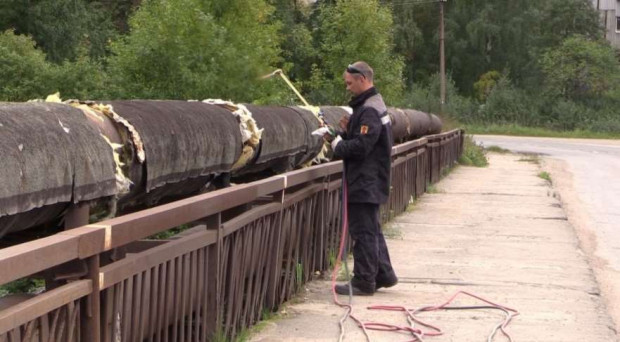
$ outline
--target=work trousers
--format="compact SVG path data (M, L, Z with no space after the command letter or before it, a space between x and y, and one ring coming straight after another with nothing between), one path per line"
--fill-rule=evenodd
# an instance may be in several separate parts
M353 243L354 271L354 276L352 280L353 285L367 292L375 292L376 283L388 283L394 280L396 277L392 267L385 239L381 229L379 217L379 205L367 203L348 203L349 230Z

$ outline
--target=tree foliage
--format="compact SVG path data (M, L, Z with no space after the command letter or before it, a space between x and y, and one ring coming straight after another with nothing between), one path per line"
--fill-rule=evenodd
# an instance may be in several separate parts
M614 51L606 42L594 41L589 40L582 36L575 36L564 40L560 46L543 54L540 62L545 76L546 85L550 92L570 100L577 100L586 98L599 97L618 86L620 75L620 65Z
M368 62L375 69L375 84L387 100L396 100L401 97L403 88L402 75L403 63L402 58L393 53L392 17L388 9L380 6L377 0L340 0L333 6L323 5L319 18L319 62L315 65L309 85L313 99L318 103L344 103L348 97L345 91L342 75L348 64L361 60Z
M31 35L37 46L45 52L48 60L59 64L66 60L73 61L77 59L81 48L85 48L90 56L97 58L105 56L107 52L106 47L109 41L114 35L112 24L112 19L102 2L81 0L35 0L31 1L13 0L4 0L0 5L0 29L13 29L19 34Z
M481 76L479 80L473 85L474 87L476 97L480 102L485 102L487 98L497 83L497 82L502 76L498 71L492 70Z
M25 101L38 98L44 98L51 93L60 92L65 98L78 98L83 99L96 98L104 95L105 74L100 63L93 61L86 56L81 56L76 62L65 62L59 65L47 61L44 53L35 47L36 44L32 38L24 35L16 35L11 29L0 34L0 79L4 80L0 88L0 101Z
M44 53L34 48L35 43L31 38L24 35L16 35L11 29L0 34L0 79L3 80L0 86L0 99L7 101L24 101L36 97L43 97L47 91L46 84L51 73L49 64L46 62Z
M210 97L232 98L243 101L249 101L261 96L262 86L257 82L260 75L272 70L279 57L278 25L267 22L273 9L262 0L236 0L232 1L216 0L205 1L193 0L152 0L145 3L130 20L131 34L115 44L112 49L115 55L110 60L110 74L117 88L117 97L163 98L176 99L198 99Z
M195 99L217 97L242 102L289 105L300 102L280 79L259 80L260 76L282 68L307 98L316 104L345 104L349 99L341 76L347 64L364 59L375 69L377 87L390 105L401 105L444 114L462 122L481 124L491 122L543 126L559 129L590 129L620 132L620 90L617 52L605 42L599 14L588 0L452 0L445 2L446 48L448 79L447 104L439 104L439 6L436 2L400 0L6 0L0 2L0 100L23 101L61 91L61 96L85 99L118 98Z

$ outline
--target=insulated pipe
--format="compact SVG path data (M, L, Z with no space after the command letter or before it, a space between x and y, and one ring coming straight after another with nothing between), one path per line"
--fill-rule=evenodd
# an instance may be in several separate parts
M394 140L394 143L398 143L406 141L410 135L411 127L411 123L407 115L400 109L390 107L392 108L388 108L388 114L390 117L392 125L392 132Z
M431 124L429 132L426 134L436 134L441 133L442 129L442 123L440 118L434 114L430 114L431 118Z
M9 231L19 231L47 221L56 216L72 203L94 200L115 195L117 191L115 178L112 148L101 136L98 130L89 123L82 111L67 105L54 103L34 103L0 103L0 159L3 163L0 173L0 236ZM30 213L10 218L10 216L22 213Z
M425 135L440 133L442 128L441 120L437 116L419 111L410 109L388 108L388 113L390 117L392 125L394 139L396 143L421 137ZM339 129L339 122L342 117L348 114L349 107L322 106L321 109L328 124Z
M429 114L419 111L415 110L405 109L404 112L408 117L410 121L411 125L410 131L411 133L411 137L417 138L422 136L427 135L431 128L431 117Z
M321 125L313 113L300 107L248 106L264 135L245 166L233 172L232 167L239 158L244 145L238 116L223 108L202 102L137 100L133 101L110 101L100 105L93 103L0 103L0 155L5 165L0 172L0 235L58 221L72 203L87 203L96 208L91 214L120 214L198 193L214 182L223 187L232 172L239 180L259 177L298 168L311 162L323 148L322 138L310 134ZM441 132L441 122L436 116L417 111L390 108L389 112L395 134L395 143ZM348 114L350 107L321 107L327 124L337 127L341 117ZM119 186L122 180L131 181L131 187L125 189Z
M297 107L258 106L252 105L246 105L258 125L263 131L258 153L252 161L245 167L235 172L232 176L239 177L262 173L270 174L279 173L294 169L298 165L314 158L322 146L322 141L320 137L312 136L311 132L319 127L319 123L312 113Z
M134 154L130 154L125 162L125 169L133 184L131 191L119 199L120 211L128 211L135 207L151 206L167 198L174 199L188 196L200 192L208 182L212 181L218 175L229 172L233 164L240 156L242 147L241 136L236 119L230 112L219 107L198 102L133 100L135 101L112 101L106 103L113 107L115 113L127 120L140 133L145 153L145 160L141 163ZM125 144L134 145L130 140ZM133 151L135 147L128 149Z

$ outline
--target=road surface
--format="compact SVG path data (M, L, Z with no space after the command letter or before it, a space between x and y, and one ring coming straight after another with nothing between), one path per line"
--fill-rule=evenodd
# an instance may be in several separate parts
M558 191L567 210L569 219L575 228L581 242L581 247L589 258L591 266L594 270L609 311L616 324L616 330L620 331L620 140L567 139L495 136L475 136L475 140L487 147L495 145L516 152L543 154L543 169L550 172L554 187Z

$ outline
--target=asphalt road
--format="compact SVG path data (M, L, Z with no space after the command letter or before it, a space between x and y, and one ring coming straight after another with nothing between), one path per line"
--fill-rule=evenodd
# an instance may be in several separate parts
M584 250L589 256L602 290L602 295L606 297L607 306L618 327L620 327L620 141L615 140L566 139L498 136L475 136L475 140L487 147L494 145L516 152L535 153L544 155L544 160L550 160L549 166L552 180L560 184L559 191L572 208L568 212L569 218L575 225Z

